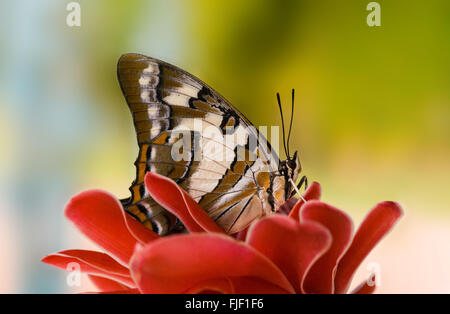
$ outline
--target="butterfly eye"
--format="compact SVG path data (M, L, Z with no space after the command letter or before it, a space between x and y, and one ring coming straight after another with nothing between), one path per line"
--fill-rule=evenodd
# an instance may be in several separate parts
M295 169L296 167L296 163L294 159L289 159L287 163L288 163L288 167L292 169Z

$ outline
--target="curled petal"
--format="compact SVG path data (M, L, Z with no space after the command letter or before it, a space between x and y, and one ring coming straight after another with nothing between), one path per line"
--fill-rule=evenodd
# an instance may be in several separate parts
M294 292L292 287L282 273L270 260L254 249L229 237L220 234L206 233L182 235L169 236L153 242L136 252L131 261L131 273L141 292L146 293L182 293L199 284L211 279L230 278L246 276L257 278L277 286L289 292Z
M127 268L120 264L108 255L104 253L100 252L85 250L65 250L57 253L57 255L71 257L75 258L98 269L102 270L106 273L119 275L124 276L130 276L128 268Z
M66 206L65 210L65 214L77 227L81 232L108 252L115 256L121 262L126 265L133 254L134 245L138 242L148 243L159 236L147 229L128 214L126 214L117 198L107 192L100 190L88 190L73 197Z
M319 183L317 182L312 182L312 183L305 192L303 196L303 198L307 201L316 200L320 200L321 194L321 187ZM301 199L296 202L296 203L290 212L288 216L293 219L297 221L299 221L300 217L300 209L304 203Z
M110 292L128 290L131 288L129 287L124 285L117 281L113 280L107 278L94 275L88 275L89 278L98 289L102 292L107 292L112 291Z
M401 206L394 202L382 202L377 205L366 217L358 229L350 246L338 264L335 280L335 293L345 293L348 289L350 283L354 273L360 264L368 254L375 246L392 228L402 214Z
M191 197L173 181L166 177L150 172L148 172L145 177L145 183L146 187L153 199L180 219L188 230L192 232L201 232L205 231L222 233L223 231Z
M338 209L319 201L312 201L306 203L303 207L301 213L302 217L302 221L314 221L325 227L330 231L333 240L330 247L314 264L308 272L303 283L303 290L307 293L315 293L328 294L334 292L334 276L338 261L348 247L351 241L353 229L353 224L351 218L346 214Z
M320 225L314 222L307 221L301 224L285 216L279 215L274 215L262 219L250 227L247 237L247 243L262 253L277 265L283 272L297 292L301 293L301 285L305 275L311 266L329 247L332 240L331 235L327 229Z
M128 271L121 270L119 266L113 264L115 261L104 253L88 251L73 253L73 251L82 251L80 250L71 250L67 255L63 252L49 255L42 259L43 262L52 266L69 271L78 270L84 273L105 277L117 281L130 287L134 287L135 285ZM93 256L99 254L103 254L105 256L93 258Z

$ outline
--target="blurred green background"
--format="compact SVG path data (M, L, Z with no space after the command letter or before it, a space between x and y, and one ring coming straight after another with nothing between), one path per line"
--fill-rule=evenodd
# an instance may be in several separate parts
M0 4L0 255L0 292L73 292L65 283L64 273L39 262L40 258L49 253L71 247L84 247L82 238L64 218L62 212L65 204L72 195L89 188L103 188L120 197L128 197L128 188L135 175L133 163L138 153L131 117L116 79L116 63L122 53L135 52L155 57L176 65L197 76L221 93L256 125L280 125L275 95L277 91L288 101L291 88L296 88L296 109L291 147L299 150L305 175L322 184L324 200L349 212L357 225L372 206L383 200L396 200L405 208L405 216L397 228L369 258L381 264L383 279L380 292L450 292L450 251L448 245L450 238L450 162L450 2L446 0L414 1L381 1L381 27L369 27L366 23L368 1L350 0L293 1L231 0L77 1L81 6L81 27L68 27L66 21L68 1L40 0L2 0ZM368 274L363 267L362 277Z

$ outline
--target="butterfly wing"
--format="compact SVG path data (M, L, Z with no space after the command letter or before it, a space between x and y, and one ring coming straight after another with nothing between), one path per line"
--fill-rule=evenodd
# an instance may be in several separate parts
M118 76L121 87L132 114L140 152L136 161L136 178L130 188L132 195L129 199L122 201L126 210L145 225L160 234L166 234L176 229L176 219L149 196L144 184L145 172L151 171L171 178L191 195L211 217L226 231L233 233L243 229L255 218L274 208L274 199L270 192L271 174L277 170L278 157L264 138L240 112L210 87L190 74L172 65L156 59L137 54L126 54L121 57L118 64ZM182 154L183 158L174 156L174 151ZM187 143L191 145L178 147L180 143Z

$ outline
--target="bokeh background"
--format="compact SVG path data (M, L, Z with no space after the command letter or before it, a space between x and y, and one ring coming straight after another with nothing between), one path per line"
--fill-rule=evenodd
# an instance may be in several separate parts
M116 79L116 63L121 53L138 52L175 64L201 78L232 102L257 126L281 124L274 96L278 90L286 100L292 87L297 91L292 146L299 149L305 174L322 184L325 200L349 212L357 226L369 209L379 201L393 200L402 204L405 215L396 227L369 256L358 272L355 284L369 274L371 265L377 265L381 276L380 293L450 293L450 126L450 2L446 0L411 1L381 1L381 27L368 27L366 23L368 1L347 0L295 1L231 0L78 1L81 6L81 27L68 27L66 5L71 1L39 0L1 0L0 8L0 293L31 293L76 292L90 287L86 279L79 288L67 287L65 273L39 262L44 255L63 249L93 247L63 218L63 207L72 195L89 188L103 188L120 197L128 197L128 188L135 175L133 163L137 155L137 146L130 116Z

